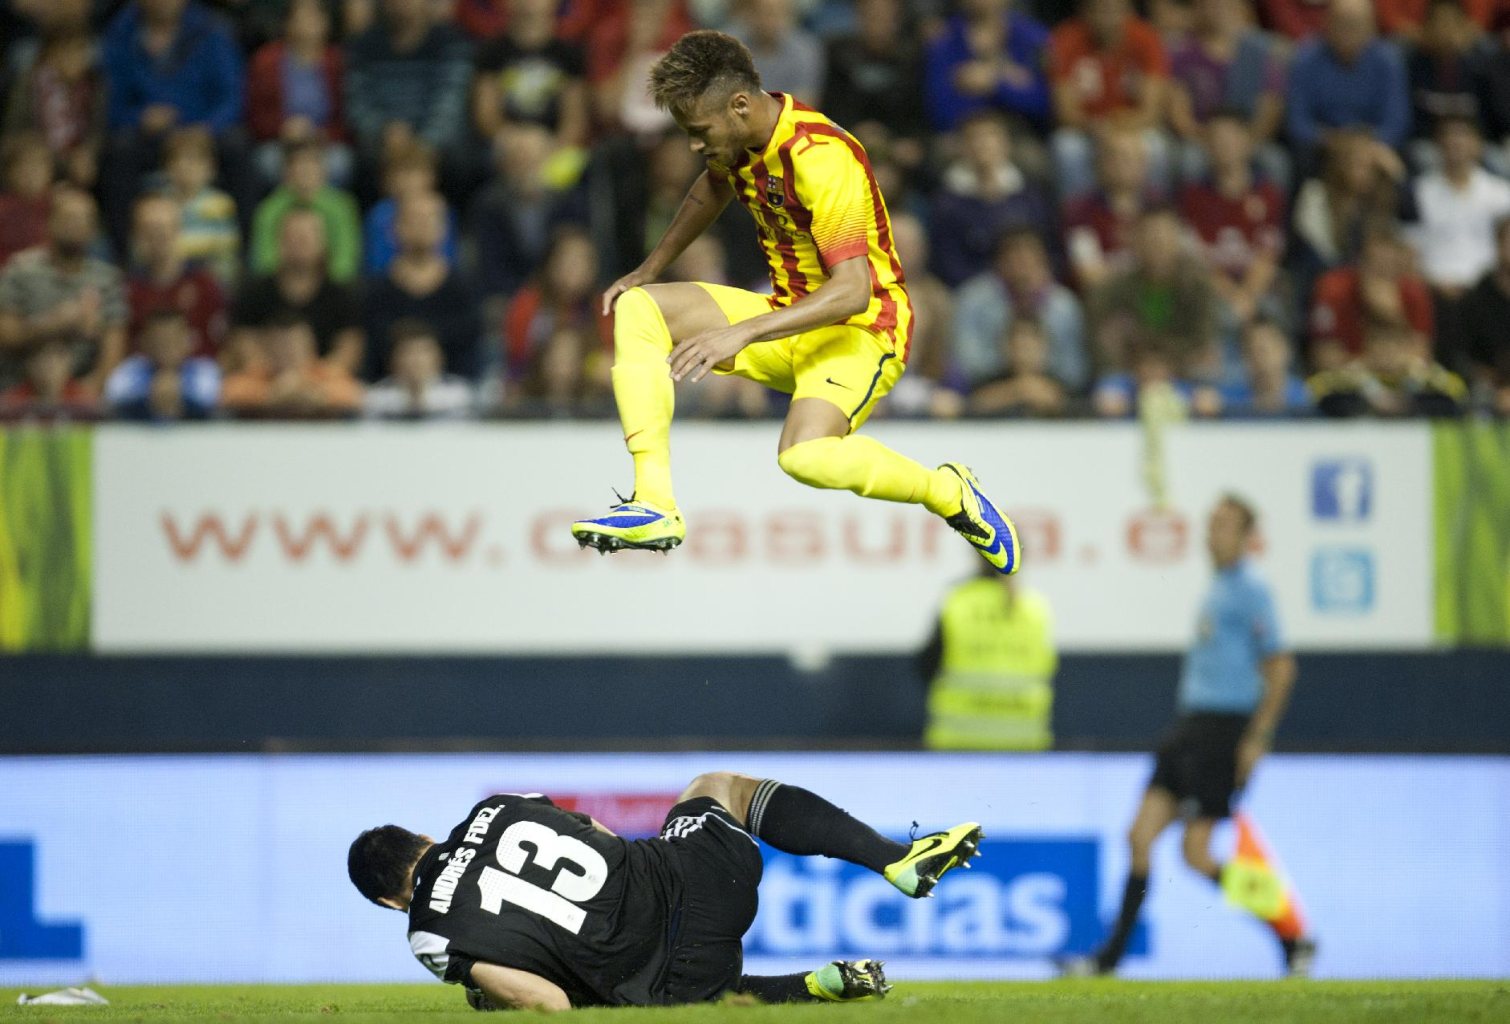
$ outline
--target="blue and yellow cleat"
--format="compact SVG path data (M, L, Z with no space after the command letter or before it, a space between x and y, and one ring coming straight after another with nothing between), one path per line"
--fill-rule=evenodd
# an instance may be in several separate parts
M942 832L934 833L913 839L908 854L884 869L883 876L903 893L914 898L926 897L946 872L961 866L968 869L970 860L977 855L984 831L978 823L967 822Z
M575 521L570 530L581 547L592 547L605 554L625 549L641 549L667 552L681 543L685 536L685 522L677 510L666 510L632 499L612 507L607 515L599 518Z
M804 980L809 993L819 1000L841 1002L881 999L892 989L884 974L884 961L869 959L855 961L836 961L806 975Z
M1020 545L1016 529L1010 518L1002 514L980 490L979 482L969 468L961 464L952 462L941 465L938 469L951 472L960 478L962 486L962 506L960 511L946 518L946 523L975 547L985 559L1003 575L1013 575L1019 568Z

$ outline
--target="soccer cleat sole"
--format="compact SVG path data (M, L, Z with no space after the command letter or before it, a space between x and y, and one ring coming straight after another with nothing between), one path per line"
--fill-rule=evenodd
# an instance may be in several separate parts
M615 536L593 532L583 532L574 534L579 544L579 548L594 548L604 555L624 550L645 550L658 551L664 554L683 543L681 538L663 538L640 543L630 542Z
M932 896L932 891L944 874L957 867L971 869L970 861L980 855L979 846L984 837L983 828L977 827L969 833L936 865L930 865L930 871L919 871L917 878L917 887L912 898L928 898Z

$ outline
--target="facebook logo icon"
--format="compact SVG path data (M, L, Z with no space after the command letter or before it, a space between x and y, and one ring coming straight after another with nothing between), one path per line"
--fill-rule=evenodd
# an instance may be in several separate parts
M1375 602L1375 565L1372 551L1362 548L1329 547L1316 550L1313 554L1310 569L1311 594L1313 607L1319 612L1338 614L1362 614L1371 610Z
M1360 523L1370 519L1373 502L1373 475L1371 463L1363 458L1345 458L1318 461L1312 468L1312 512L1315 519L1345 523Z

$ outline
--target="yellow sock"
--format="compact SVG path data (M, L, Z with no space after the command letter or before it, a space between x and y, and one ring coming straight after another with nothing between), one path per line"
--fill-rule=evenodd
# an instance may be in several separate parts
M637 287L619 296L615 308L615 364L611 372L614 392L627 447L635 462L635 499L669 510L676 508L671 479L669 434L674 408L674 389L666 359L672 348L671 335L658 306L645 290Z
M796 480L816 488L849 490L859 495L889 501L922 504L935 514L948 515L959 510L961 503L961 483L953 474L929 468L890 449L874 439L863 435L852 435L845 437L826 437L799 443L788 448L778 458L781 468Z

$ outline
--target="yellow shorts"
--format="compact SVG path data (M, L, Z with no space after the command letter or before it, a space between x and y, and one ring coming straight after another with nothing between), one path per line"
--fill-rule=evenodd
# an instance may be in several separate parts
M713 370L717 373L738 375L797 398L821 398L840 408L849 418L851 430L861 427L880 399L890 391L905 370L905 364L888 341L862 328L840 324L809 331L800 335L750 344L735 357L732 368ZM697 282L714 299L731 325L772 311L766 296L727 286Z

